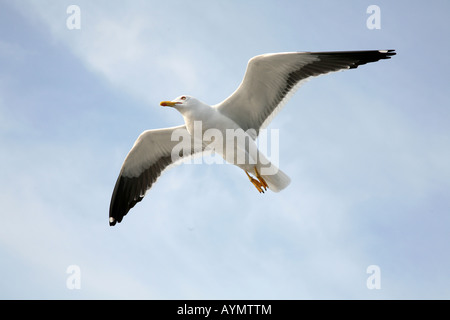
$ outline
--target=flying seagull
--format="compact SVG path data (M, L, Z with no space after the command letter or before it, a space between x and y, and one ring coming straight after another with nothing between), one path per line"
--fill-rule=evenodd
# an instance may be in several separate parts
M234 164L243 169L250 181L260 193L269 190L277 192L285 188L290 182L289 177L275 166L274 170L264 170L274 167L257 149L254 141L262 128L268 125L275 115L300 86L311 77L347 69L354 69L361 65L389 58L397 53L393 50L371 50L365 51L314 52L291 52L259 55L250 59L243 79L237 90L221 103L210 106L193 97L186 95L180 96L171 101L163 101L159 105L174 108L182 114L185 124L177 127L149 130L140 135L125 159L113 191L110 205L109 224L113 226L123 218L136 203L140 202L164 170L180 159L205 151L205 141L196 144L195 131L196 124L201 123L201 134L211 128L224 135L230 129L241 132L245 139L233 144L232 150L218 152L225 160ZM189 147L179 152L174 150L179 143L179 139L174 139L174 135L191 137ZM236 154L243 154L245 161L237 161ZM226 137L223 143L231 142Z

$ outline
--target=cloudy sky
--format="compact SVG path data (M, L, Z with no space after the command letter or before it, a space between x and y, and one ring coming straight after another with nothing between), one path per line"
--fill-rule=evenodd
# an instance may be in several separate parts
M0 0L0 260L0 299L119 299L441 299L450 297L450 101L448 88L450 23L448 1L261 1L58 1L54 0L24 1ZM281 193L258 193L241 170L231 165L182 165L165 172L143 200L115 228L108 225L109 200L123 160L139 134L146 129L180 125L183 117L174 110L159 107L159 102L187 93L213 105L223 100L239 85L250 57L268 52L350 50L395 48L398 54L392 59L313 79L302 87L267 128L280 130L279 165L292 179L291 185ZM80 8L81 29L67 28L67 8L74 3ZM380 8L380 29L367 28L367 8L374 3ZM378 266L378 289L369 289L367 267ZM70 283L81 284L72 290Z

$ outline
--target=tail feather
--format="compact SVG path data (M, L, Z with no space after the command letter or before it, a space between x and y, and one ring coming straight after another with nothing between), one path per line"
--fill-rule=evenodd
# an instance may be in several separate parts
M266 181L269 187L269 189L275 192L279 192L285 188L290 184L291 180L284 172L278 169L276 173L274 174L267 175L261 174L262 178Z

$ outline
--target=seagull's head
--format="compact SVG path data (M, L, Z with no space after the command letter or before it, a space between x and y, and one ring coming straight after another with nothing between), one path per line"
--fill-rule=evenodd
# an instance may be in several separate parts
M186 95L182 95L171 101L163 101L159 104L162 106L169 107L173 107L181 111L183 109L191 107L197 104L198 100L190 96Z

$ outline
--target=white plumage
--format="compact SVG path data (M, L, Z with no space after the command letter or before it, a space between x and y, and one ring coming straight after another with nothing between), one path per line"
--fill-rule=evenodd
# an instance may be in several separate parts
M181 96L171 101L163 101L160 105L174 107L183 115L185 125L169 128L145 131L138 138L124 161L112 195L109 224L114 225L121 220L135 204L141 200L163 171L175 161L173 152L179 141L173 139L173 134L190 138L189 147L176 155L182 158L203 151L206 145L204 141L196 144L195 123L201 123L202 134L208 130L215 130L224 136L223 147L214 150L224 150L220 154L229 162L234 164L246 171L250 180L261 193L268 189L278 192L288 186L290 178L277 168L264 175L264 169L268 167L275 168L257 149L254 141L257 137L260 130L265 127L300 86L311 77L336 71L355 68L360 65L388 58L395 54L394 50L374 50L368 51L322 52L292 52L260 55L250 59L243 81L234 93L218 105L210 106L190 96ZM225 151L227 129L242 133L244 139L234 145L234 153ZM236 155L241 151L245 154L247 161L236 161ZM255 176L254 179L248 172Z

